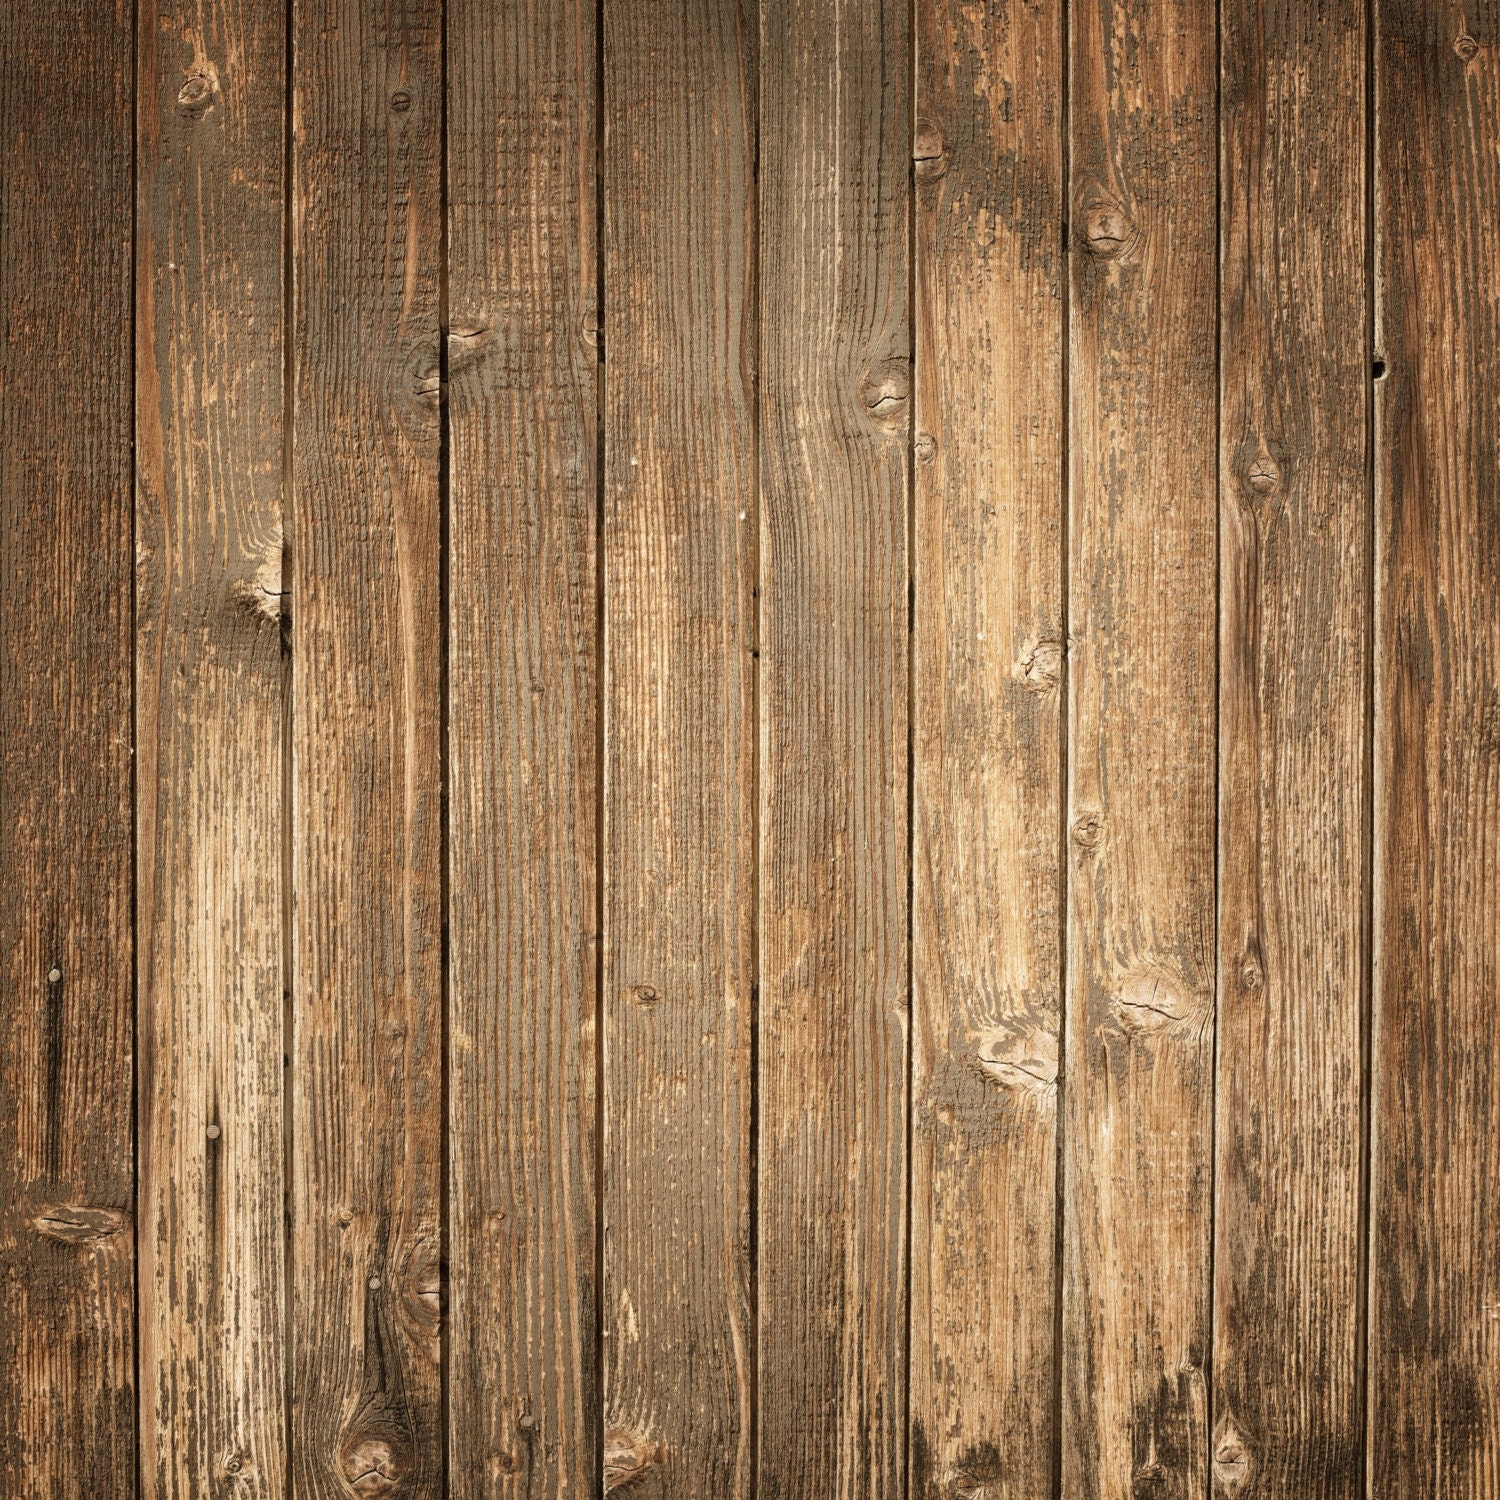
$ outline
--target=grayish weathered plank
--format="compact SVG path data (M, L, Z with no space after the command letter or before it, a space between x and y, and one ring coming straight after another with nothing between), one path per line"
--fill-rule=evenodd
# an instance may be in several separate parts
M598 673L596 415L599 353L596 330L595 17L592 2L561 0L495 5L486 0L448 0L450 544L450 1013L451 1291L449 1456L454 1499L595 1496L601 1435L596 1344L597 705Z

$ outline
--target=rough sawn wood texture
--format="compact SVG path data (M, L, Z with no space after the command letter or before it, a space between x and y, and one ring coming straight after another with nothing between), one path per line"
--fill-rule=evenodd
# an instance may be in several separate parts
M13 0L0 18L0 1485L2 1500L701 1500L1500 1500L1500 987L1500 2L1458 0Z

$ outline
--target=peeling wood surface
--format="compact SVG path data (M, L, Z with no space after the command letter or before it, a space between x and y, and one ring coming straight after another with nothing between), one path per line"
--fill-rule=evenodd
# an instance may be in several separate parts
M1500 1498L1497 978L1500 972L1499 74L1495 0L1161 0L381 0L16 0L0 24L0 1493L23 1499L177 1497L1074 1500Z
M201 1494L205 1475L258 1497L285 1493L284 1104L283 742L284 98L285 18L244 0L226 0L177 14L149 0L138 8L136 313L136 644L138 1171L142 1401L141 1494L181 1498Z
M1215 6L1197 0L1145 5L1089 0L1070 10L1069 668L1067 974L1065 1054L1062 1487L1067 1496L1127 1500L1148 1483L1153 1500L1195 1500L1207 1490L1215 964L1217 314Z
M441 544L442 29L437 8L412 0L380 7L353 0L296 0L293 7L292 189L294 280L291 544L292 632L290 823L292 894L290 1188L291 1439L294 1494L321 1499L357 1494L428 1500L444 1492L440 1351L443 1172L443 846Z
M911 1496L926 1499L1006 1485L1016 1494L1050 1495L1055 1461L1056 1150L1062 985L1060 831L1064 716L1063 419L1066 254L1062 238L1065 57L1061 7L971 7L932 0L918 7L915 176L917 243L913 690L913 1034L911 1280Z

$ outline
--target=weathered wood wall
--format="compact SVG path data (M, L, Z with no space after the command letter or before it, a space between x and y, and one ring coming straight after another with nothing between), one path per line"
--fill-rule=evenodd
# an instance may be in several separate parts
M311 1497L944 1500L1500 1500L1500 573L1500 0L12 0L0 40L0 1497Z

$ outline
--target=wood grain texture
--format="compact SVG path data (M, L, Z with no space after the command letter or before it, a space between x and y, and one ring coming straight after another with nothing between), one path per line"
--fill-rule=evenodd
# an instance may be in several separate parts
M1389 370L1375 385L1377 587L1372 1233L1370 1364L1371 1494L1386 1500L1441 1494L1488 1500L1500 1494L1500 1233L1492 1203L1500 1171L1500 1070L1496 1064L1495 1001L1500 979L1500 420L1495 397L1500 345L1500 159L1500 4L1411 4L1382 0L1377 11L1376 354Z
M516 5L450 0L446 21L449 51L450 809L451 1493L456 1497L593 1496L597 1486L601 1434L596 1346L597 664L595 9L581 0L538 0Z
M1050 1495L1053 1481L1057 1082L1061 1004L1063 569L1063 21L1061 4L975 9L945 0L918 6L916 130L916 335L914 746L911 1496Z
M1243 0L1222 10L1221 599L1218 1032L1212 1468L1216 1493L1225 1497L1362 1495L1362 1396L1357 1383L1361 1280L1362 1031L1367 980L1365 964L1369 498L1366 476L1365 11L1360 0L1326 6L1318 17L1274 0Z
M280 1498L285 1493L283 1151L283 682L282 623L284 15L240 0L204 0L181 9L143 0L138 12L137 491L138 1076L142 1495L167 1498L217 1492Z
M1069 879L1066 1038L1063 1494L1072 1497L1201 1497L1206 1491L1215 963L1216 417L1215 7L1197 0L1144 5L1092 0L1071 10L1071 179Z
M442 1139L439 372L441 10L429 0L297 0L294 9L294 257L296 368L293 458L293 878L295 883L292 1084L293 1488L298 1497L399 1494L405 1500L439 1495L443 1476L439 1365Z
M65 0L17 0L0 14L0 318L0 1022L0 1493L49 1500L135 1495L132 973L131 237L133 8Z
M607 663L605 688L604 1231L605 1490L629 1484L631 1500L750 1494L754 1332L750 1301L751 1079L754 760L755 376L754 197L755 42L752 13L733 0L605 0L604 161L606 284L604 583Z
M912 350L908 299L912 59L906 3L766 0L761 15L762 424L760 881L759 1484L762 1497L900 1495L905 1485L908 958L908 437Z

